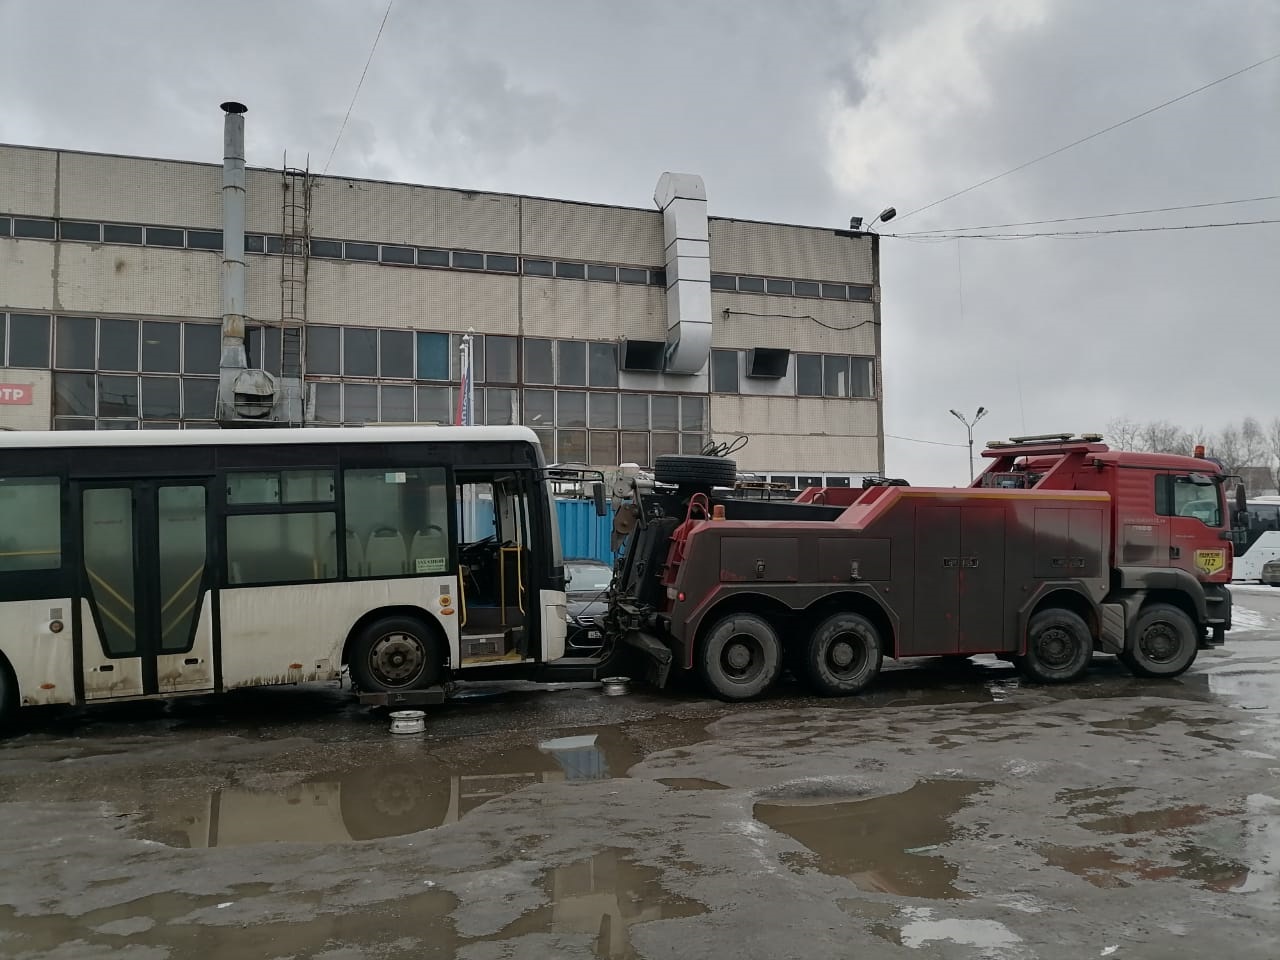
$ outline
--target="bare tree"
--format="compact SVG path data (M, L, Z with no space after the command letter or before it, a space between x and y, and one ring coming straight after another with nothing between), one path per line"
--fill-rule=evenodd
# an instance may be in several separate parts
M1115 449L1131 451L1142 451L1144 448L1142 444L1142 425L1126 417L1114 418L1107 423L1105 437L1108 443ZM1280 418L1276 425L1280 429Z
M1153 453L1191 455L1195 444L1195 439L1192 433L1175 424L1165 421L1151 421L1142 426L1140 437L1140 449Z
M1244 459L1242 466L1254 467L1263 466L1268 456L1268 442L1267 437L1260 424L1256 418L1249 416L1244 419L1241 426L1242 455Z
M1210 454L1220 460L1226 473L1230 475L1240 475L1245 468L1262 466L1268 458L1268 436L1254 417L1246 417L1239 426L1229 425L1213 437L1208 445Z
M1266 435L1268 462L1270 469L1274 488L1280 491L1280 416L1272 419Z

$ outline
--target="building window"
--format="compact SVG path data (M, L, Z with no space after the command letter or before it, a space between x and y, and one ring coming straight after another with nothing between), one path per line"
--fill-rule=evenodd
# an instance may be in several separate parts
M825 299L843 300L847 299L847 290L846 285L826 283L822 283L821 288L821 296Z
M393 330L381 330L379 334L380 374L383 378L414 379L414 335L411 331Z
M415 422L414 401L414 387L409 385L381 385L380 390L380 421L384 423L411 423Z
M53 379L53 402L55 416L96 417L95 382L93 373L55 373Z
M251 253L263 253L265 249L265 237L262 235L248 234L245 237L245 251Z
M0 237L10 236L10 220L6 217L0 217Z
M675 433L660 433L656 432L651 434L651 457L650 466L660 456L676 454L680 453L679 440L679 435Z
M679 427L679 397L672 395L653 394L651 398L651 423L653 431L676 431ZM668 452L676 453L674 449ZM657 452L655 447L655 457Z
M589 450L587 462L597 466L611 466L619 463L619 447L618 434L611 431L600 431L592 430L589 435Z
M519 423L517 404L518 391L508 388L490 388L485 391L485 417L483 422L492 425L511 425Z
M613 343L602 343L594 342L589 345L589 385L593 387L608 388L616 388L618 384L618 368L617 345Z
M377 422L379 417L378 408L378 386L371 384L361 384L345 383L343 387L343 418L345 423L355 424Z
M620 267L618 273L618 279L620 283L627 284L635 284L644 285L648 283L648 271L644 269L624 267Z
M124 418L137 418L139 414L139 401L138 378L134 376L100 375L98 379L98 413L99 417Z
M621 447L619 463L633 463L645 466L651 465L648 454L649 436L647 432L623 432L620 436Z
M103 228L103 239L105 243L124 245L141 245L143 241L143 229L139 226L127 225L105 224Z
M413 265L415 261L415 250L411 247L385 245L381 246L381 259L383 263L398 265Z
M850 391L849 396L856 398L873 398L875 394L874 387L874 358L850 357Z
M586 386L586 366L587 344L583 341L557 340L558 369L557 384L563 386Z
M267 255L278 255L282 253L283 247L283 238L279 236L265 236L266 250Z
M46 369L50 368L50 317L41 315L11 314L9 320L9 338L8 363L9 367L25 367Z
M458 251L454 251L452 255L452 265L456 269L480 270L484 269L484 255L477 253Z
M182 247L186 244L183 229L161 227L146 227L146 244L152 246L175 247Z
M446 381L450 379L449 334L420 332L416 336L417 366L417 379Z
M564 463L587 463L587 432L583 430L566 430L562 429L557 431L557 444L558 461Z
M101 236L101 229L99 224L70 221L61 221L59 233L60 238L65 241L75 241L100 242Z
M649 284L657 286L666 286L666 273L665 269L655 269L649 271Z
M735 350L711 350L711 392L735 394L739 392L739 352Z
M378 330L369 328L344 327L343 332L343 372L345 376L375 378L378 374Z
M432 423L446 425L455 423L456 411L454 404L454 392L450 387L420 386L417 390L417 421L423 423Z
M517 256L490 254L485 257L486 269L490 271L508 273L516 273L518 270L518 260Z
M613 282L617 282L617 268L612 266L596 264L588 264L586 268L586 279L594 281Z
M825 397L849 397L849 357L843 356L824 355L823 360L823 391Z
M585 279L585 265L581 263L557 261L555 265L555 275L558 278L577 279Z
M766 290L769 294L786 295L788 296L793 295L794 291L793 281L780 279L768 279L766 282Z
M820 297L820 284L816 282L798 280L794 282L794 295L804 297Z
M139 325L137 321L125 319L101 319L99 329L98 368L104 370L137 372L139 365Z
M593 430L600 429L616 429L618 425L618 395L614 393L591 393L588 399L589 425ZM593 460L594 463L610 462Z
M681 430L686 431L691 431L700 433L706 431L706 398L699 396L683 396L680 401L681 413Z
M553 265L551 261L535 259L524 258L522 262L523 267L523 271L526 275L548 277L553 276Z
M312 385L314 401L314 416L315 422L329 424L337 424L342 422L341 409L341 385L337 383L320 382Z
M738 279L738 289L740 292L761 293L765 293L765 282L763 278L747 276L740 276Z
M184 372L192 374L218 375L221 353L221 328L219 324L183 322L183 334Z
M337 375L342 372L341 355L341 328L328 326L309 326L306 332L306 360L308 374Z
M58 316L55 322L55 351L56 367L63 369L93 370L95 366L96 352L96 320L92 318Z
M552 427L555 423L555 415L554 411L555 397L554 391L548 390L524 390L524 423L529 426L537 428L545 428Z
M823 364L821 355L807 354L801 354L796 357L797 396L819 397L823 395Z
M278 582L302 582L331 580L337 577L336 516L333 512L300 512L294 513L234 515L226 519L226 550L228 583L235 585Z
M585 427L587 423L586 398L588 394L581 392L557 391L557 426L576 428Z
M187 244L190 248L214 251L223 251L223 236L222 231L194 230L187 230Z
M175 377L142 377L141 382L141 417L151 420L181 420L181 381Z
M732 275L717 274L713 273L710 278L711 289L715 290L732 292L737 290L736 281L736 277Z
M57 477L23 477L19 478L0 478L0 573L8 573L58 569L62 566L61 549L61 486Z
M182 382L183 398L183 415L185 420L204 419L213 419L215 412L218 383L217 379L204 379L184 378Z
M56 236L56 226L55 221L42 219L27 219L15 218L13 222L12 235L16 238L27 238L53 240Z
M348 241L345 245L345 259L369 262L375 262L380 258L377 244L352 242Z
M485 375L485 335L473 334L471 338L471 362L474 382L483 382ZM452 334L450 347L451 353L451 379L459 382L462 378L462 355L463 334Z
M312 238L310 242L310 256L317 258L334 259L341 259L343 255L342 250L342 242L337 240L317 239Z
M176 373L181 372L181 327L178 323L158 321L144 321L142 325L142 368L143 372Z
M553 385L555 381L554 376L554 341L546 339L526 338L524 342L524 368L525 382L531 384Z
M436 267L448 267L450 264L450 256L448 251L435 249L427 249L419 248L417 252L419 266Z
M633 394L623 393L621 397L621 426L624 430L647 431L649 427L649 397L645 394Z
M517 379L517 369L516 352L517 342L515 337L490 335L486 337L485 379L489 383L515 383Z

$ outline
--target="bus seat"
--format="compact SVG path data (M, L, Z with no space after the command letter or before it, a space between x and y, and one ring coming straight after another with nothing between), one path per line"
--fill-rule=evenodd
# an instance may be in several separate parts
M433 572L444 573L447 567L448 543L446 534L437 526L432 526L425 530L419 530L413 537L409 560L411 564L416 564L416 560L425 560L429 559L444 560L445 564L423 572ZM416 568L409 572L417 572Z
M365 551L365 571L367 576L388 576L404 574L407 570L407 556L405 542L398 530L383 526L372 533Z

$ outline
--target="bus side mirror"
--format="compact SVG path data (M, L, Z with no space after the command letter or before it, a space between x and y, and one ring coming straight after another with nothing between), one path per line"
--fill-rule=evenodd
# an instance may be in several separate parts
M601 482L596 482L592 484L592 494L595 505L596 516L604 518L608 515L608 507L606 497L605 485Z

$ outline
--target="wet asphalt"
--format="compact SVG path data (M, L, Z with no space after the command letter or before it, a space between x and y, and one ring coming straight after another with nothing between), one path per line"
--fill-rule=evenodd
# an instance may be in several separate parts
M426 733L394 737L384 715L357 706L342 689L314 686L36 714L0 746L0 957L177 958L657 957L1156 958L1211 955L1274 960L1280 948L1280 590L1238 589L1238 629L1177 681L1135 680L1112 658L1098 657L1085 680L1063 687L1028 686L999 661L892 666L866 695L821 701L785 685L761 703L725 706L691 689L607 697L596 687L481 686L428 713Z

